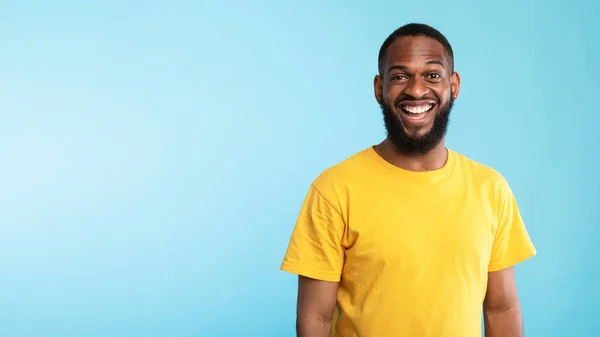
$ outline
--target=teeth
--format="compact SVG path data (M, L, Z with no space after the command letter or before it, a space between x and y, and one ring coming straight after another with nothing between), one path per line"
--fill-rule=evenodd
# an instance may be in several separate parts
M411 113L418 114L423 113L429 111L432 107L431 103L426 105L414 106L403 105L402 108L405 111Z

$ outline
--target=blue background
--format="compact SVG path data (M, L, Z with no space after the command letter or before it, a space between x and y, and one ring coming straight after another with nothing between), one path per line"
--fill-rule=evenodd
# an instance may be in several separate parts
M452 43L462 82L461 94L453 112L448 146L500 171L510 181L539 254L517 268L527 336L596 336L600 328L597 288L600 187L599 85L599 5L589 1L508 1L484 4L479 2L309 1L298 4L267 1L136 2L106 1L1 2L0 33L0 337L143 336L294 336L296 278L278 270L299 209L310 182L325 168L385 137L380 110L374 99L372 85L380 45L391 31L408 22L425 22L441 30Z

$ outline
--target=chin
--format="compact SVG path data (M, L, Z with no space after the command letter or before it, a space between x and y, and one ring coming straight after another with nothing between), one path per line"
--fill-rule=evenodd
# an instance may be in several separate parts
M419 138L425 137L432 131L433 127L433 121L426 125L419 126L415 126L407 125L404 122L401 117L397 117L398 119L398 123L403 126L402 127L404 134L412 138L418 139Z
M431 130L431 127L430 127L425 130L422 129L416 132L405 131L408 136L416 140L426 138L429 134Z
M381 105L385 125L388 136L387 138L392 142L399 151L409 154L425 154L437 146L443 139L445 135L449 120L450 111L452 107L452 101L446 106L436 106L436 111L429 111L430 115L427 122L410 124L403 115L398 115L403 113L389 105Z

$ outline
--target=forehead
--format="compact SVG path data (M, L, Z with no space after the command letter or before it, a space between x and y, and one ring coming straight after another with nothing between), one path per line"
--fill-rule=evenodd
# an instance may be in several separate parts
M445 67L449 67L447 53L443 45L435 39L422 36L407 36L396 39L388 48L386 58L386 68L391 66L400 64L417 66L421 64L425 64L429 61L441 61Z

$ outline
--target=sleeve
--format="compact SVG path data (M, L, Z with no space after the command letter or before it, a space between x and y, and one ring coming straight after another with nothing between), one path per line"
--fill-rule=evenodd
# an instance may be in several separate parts
M490 272L497 271L510 267L527 259L536 255L536 250L530 238L522 218L514 195L507 182L503 181L501 192L497 229L493 241L490 262L488 269Z
M336 282L340 280L344 261L345 251L342 241L345 230L345 223L341 214L319 191L313 184L310 188L302 206L286 252L280 268L283 271L325 281Z

